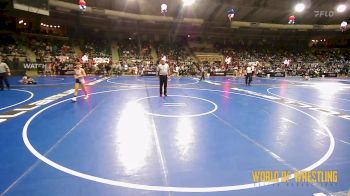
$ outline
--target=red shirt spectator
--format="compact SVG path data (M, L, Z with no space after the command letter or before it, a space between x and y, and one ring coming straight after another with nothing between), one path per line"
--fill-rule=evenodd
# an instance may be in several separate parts
M79 5L82 6L86 6L86 2L83 0L79 0Z

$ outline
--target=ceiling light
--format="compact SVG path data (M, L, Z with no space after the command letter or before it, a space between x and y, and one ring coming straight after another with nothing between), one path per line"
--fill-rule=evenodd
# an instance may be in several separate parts
M196 0L182 0L183 2L184 7L185 6L189 6L193 4L195 1Z
M303 3L299 3L295 5L294 9L296 12L300 12L304 11L305 7L305 5Z
M344 12L346 9L347 8L346 5L342 4L338 5L336 9L338 13L339 12Z

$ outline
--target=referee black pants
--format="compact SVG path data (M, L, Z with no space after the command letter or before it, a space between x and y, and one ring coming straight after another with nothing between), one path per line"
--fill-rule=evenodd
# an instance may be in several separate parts
M167 82L168 80L167 75L161 75L159 76L160 82L160 95L162 95L163 93L163 87L164 85L164 95L167 95Z
M3 82L5 82L7 88L9 89L10 87L7 77L7 73L0 73L0 89L3 90L4 90Z
M250 85L252 81L252 73L247 73L245 79L245 81L246 85Z
M201 74L201 76L200 80L205 80L205 74L204 70Z

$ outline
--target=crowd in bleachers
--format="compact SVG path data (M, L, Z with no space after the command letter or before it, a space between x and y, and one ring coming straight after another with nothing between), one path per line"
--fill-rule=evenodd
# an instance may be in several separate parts
M118 45L120 61L120 66L118 65L117 67L122 67L123 70L129 70L126 72L133 74L141 74L146 71L152 71L156 70L156 63L161 58L165 57L171 67L171 69L180 72L185 73L188 67L193 61L190 54L186 51L185 47L179 44L161 43L153 43L143 42L139 43L130 39L129 41L125 42L119 42ZM160 58L155 60L152 54L152 48L154 48L156 57Z
M239 50L231 48L222 48L221 53L222 51L223 56L231 58L231 63L225 63L224 69L230 71L241 73L240 69L250 63L254 63L259 73L264 74L275 72L284 72L289 74L287 75L303 75L320 76L325 73L336 73L340 75L344 75L348 74L350 62L348 50L322 49L307 49L299 51L291 50L282 50L260 49L241 49Z
M7 63L9 65L17 69L19 68L19 63L20 61L24 61L26 57L26 53L23 49L20 42L16 40L10 35L1 35L2 37L0 41L0 56L2 56L3 61Z
M350 50L346 49L308 48L278 49L271 47L238 47L230 45L212 44L211 50L223 56L223 61L219 62L209 62L195 63L193 58L194 54L190 47L183 43L174 44L161 42L157 43L145 42L139 42L132 40L118 42L119 62L112 62L112 51L110 42L106 40L90 41L78 40L73 41L67 38L63 39L56 39L40 36L26 36L18 39L8 36L0 42L0 55L3 56L4 61L15 69L18 69L20 62L28 62L34 59L29 59L25 48L30 50L35 54L36 62L47 64L46 70L40 70L43 72L48 72L54 74L61 74L63 71L72 69L75 62L81 61L86 68L88 73L93 74L109 74L114 73L141 74L145 71L151 71L156 69L157 61L165 56L173 72L179 73L181 75L191 75L200 70L200 65L204 65L205 69L209 72L216 71L224 71L233 72L237 75L244 75L244 68L247 64L252 63L256 66L257 72L262 75L273 72L284 72L290 75L305 75L320 76L324 73L336 73L339 75L348 75L350 62ZM82 62L81 59L82 55L87 55L89 60ZM229 58L231 62L225 62L224 58ZM192 48L197 48L201 46L197 44ZM82 51L79 55L76 48ZM154 59L155 54L158 59Z
M131 42L127 43L120 43L118 44L119 48L119 54L120 60L125 61L129 59L131 59L135 60L139 58L139 50L137 45L136 42Z
M186 43L157 43L156 48L157 55L160 59L165 57L168 62L170 66L171 72L175 73L175 75L179 75L184 76L189 75L193 75L197 72L197 68L191 53L186 47Z
M111 57L111 48L109 43L105 40L99 40L97 41L82 41L80 44L80 49L83 53L84 54L88 54L88 56L93 57Z
M29 40L28 41L28 45L31 50L35 53L37 62L41 62L45 63L59 61L71 61L75 60L76 57L70 43L65 41L52 40L44 39L33 38Z
M118 48L119 58L120 62L112 64L112 72L115 73L121 74L123 72L129 74L137 75L141 73L143 69L144 70L153 70L154 68L153 62L153 58L151 54L151 44L148 42L141 42L134 40L130 39L127 41L119 41L118 44Z
M13 43L15 44L8 44L0 46L0 53L1 55L12 56L25 56L26 54L22 48L18 47L18 43Z
M130 40L126 42L119 42L118 45L118 49L120 60L123 61L131 60L136 61L147 61L152 60L151 49L151 44L146 42L139 43L133 40Z
M189 56L186 51L183 45L174 44L166 43L159 43L157 46L157 55L160 56L165 56L168 58L173 60L186 61Z

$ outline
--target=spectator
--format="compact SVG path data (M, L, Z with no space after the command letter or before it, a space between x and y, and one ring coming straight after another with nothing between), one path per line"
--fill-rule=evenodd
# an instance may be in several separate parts
M2 57L0 57L0 89L3 90L4 90L4 85L3 83L4 81L8 90L10 89L10 87L7 77L11 75L10 69L9 69L8 65L4 62L2 61Z

